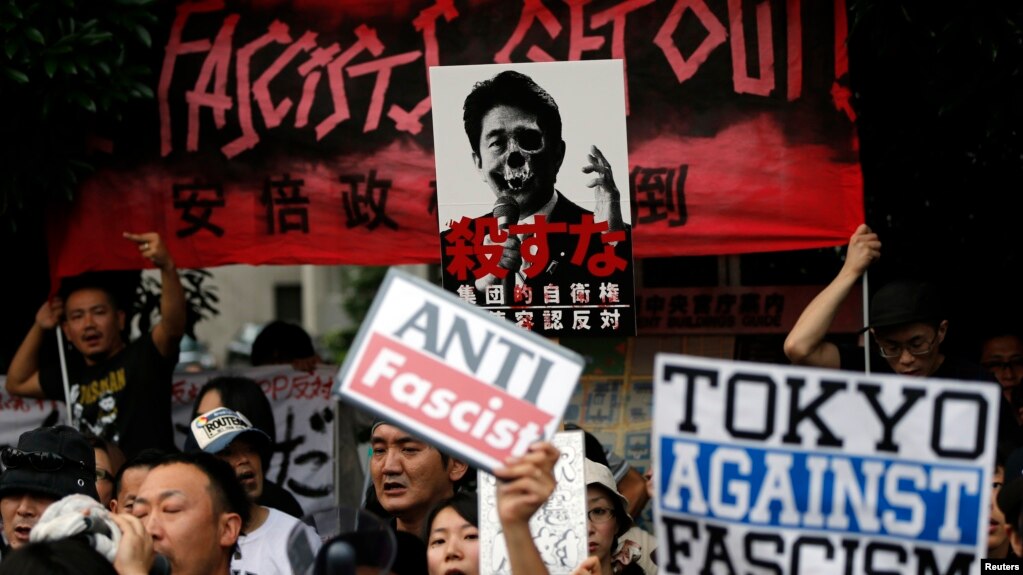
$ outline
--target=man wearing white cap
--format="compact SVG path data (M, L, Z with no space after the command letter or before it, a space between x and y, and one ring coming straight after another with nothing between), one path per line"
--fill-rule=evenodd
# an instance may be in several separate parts
M291 574L291 569L288 557L288 537L294 527L300 523L298 519L277 510L255 503L262 493L264 477L262 461L270 456L271 440L263 431L253 427L244 414L225 408L218 408L200 415L192 421L185 447L186 451L201 450L215 455L231 465L249 500L251 508L249 521L243 526L243 532L238 541L239 551L231 561L231 573L254 575ZM319 537L308 527L314 553L319 546Z

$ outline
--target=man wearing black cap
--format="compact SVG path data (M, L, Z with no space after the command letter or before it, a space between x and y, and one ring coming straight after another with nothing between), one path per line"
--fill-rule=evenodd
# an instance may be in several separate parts
M83 494L98 500L96 488L96 469L93 449L79 432L69 426L56 426L27 431L20 436L17 448L5 448L0 455L5 470L0 479L0 515L3 521L3 534L7 544L14 550L28 544L30 531L50 504L70 494Z
M299 520L278 510L259 505L257 501L262 494L264 481L263 460L270 457L271 443L269 436L251 424L241 413L222 407L202 414L192 421L185 447L186 451L204 451L215 455L232 467L250 502L250 516L238 541L239 551L231 561L232 572L264 575L291 573L288 555L288 536ZM314 554L319 546L319 537L310 529L310 546Z
M948 326L937 289L931 284L914 281L897 281L884 285L871 299L868 328L876 343L875 347L886 363L878 362L875 371L888 371L909 376L973 380L990 380L981 368L966 361L943 354L939 346L945 339ZM793 364L858 371L865 369L862 350L840 347L824 339L841 304L846 299L871 263L880 257L881 243L876 235L865 224L858 227L851 237L844 265L835 278L805 309L786 339L783 349Z
M873 371L895 373L908 376L977 381L995 381L980 366L958 357L946 355L939 349L947 334L948 324L936 287L925 282L902 280L886 284L873 295L870 301L868 330L876 342L874 348L885 361L872 362ZM864 223L859 226L850 239L845 262L835 279L807 306L786 338L784 351L793 364L863 372L866 363L860 348L838 346L824 339L840 306L873 261L880 257L881 241ZM1016 446L1023 443L1011 404L1003 398L999 406L998 441L1008 446Z

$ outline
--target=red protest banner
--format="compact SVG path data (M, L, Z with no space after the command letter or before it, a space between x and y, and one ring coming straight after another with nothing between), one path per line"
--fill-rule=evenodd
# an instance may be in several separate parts
M160 230L182 268L238 263L407 263L439 261L428 66L616 58L624 61L628 105L629 167L615 178L629 181L633 192L634 257L766 251L842 244L863 217L861 184L847 83L845 1L766 0L753 5L735 0L454 1L249 3L207 0L200 2L165 2L160 28L154 32L155 103L133 115L112 138L113 160L82 185L74 205L50 218L51 267L56 277L92 270L138 268L137 254L118 235L124 230Z

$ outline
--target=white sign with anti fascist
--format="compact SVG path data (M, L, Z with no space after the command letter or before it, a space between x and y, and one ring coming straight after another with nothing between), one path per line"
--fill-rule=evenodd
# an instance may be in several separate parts
M386 277L339 374L336 391L345 400L361 406L489 472L511 455L521 455L532 442L554 434L582 371L583 359L573 352L468 305L435 286L393 268Z
M995 383L913 378L725 361L661 354L655 360L654 443L658 566L666 573L977 573L985 553L1000 390Z

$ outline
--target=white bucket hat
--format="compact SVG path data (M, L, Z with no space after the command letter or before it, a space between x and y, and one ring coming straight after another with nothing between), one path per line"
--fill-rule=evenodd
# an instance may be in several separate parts
M584 476L587 486L598 484L614 495L615 514L618 524L619 533L626 531L632 526L632 519L628 512L629 502L618 490L612 473L608 467L587 458L585 459Z

